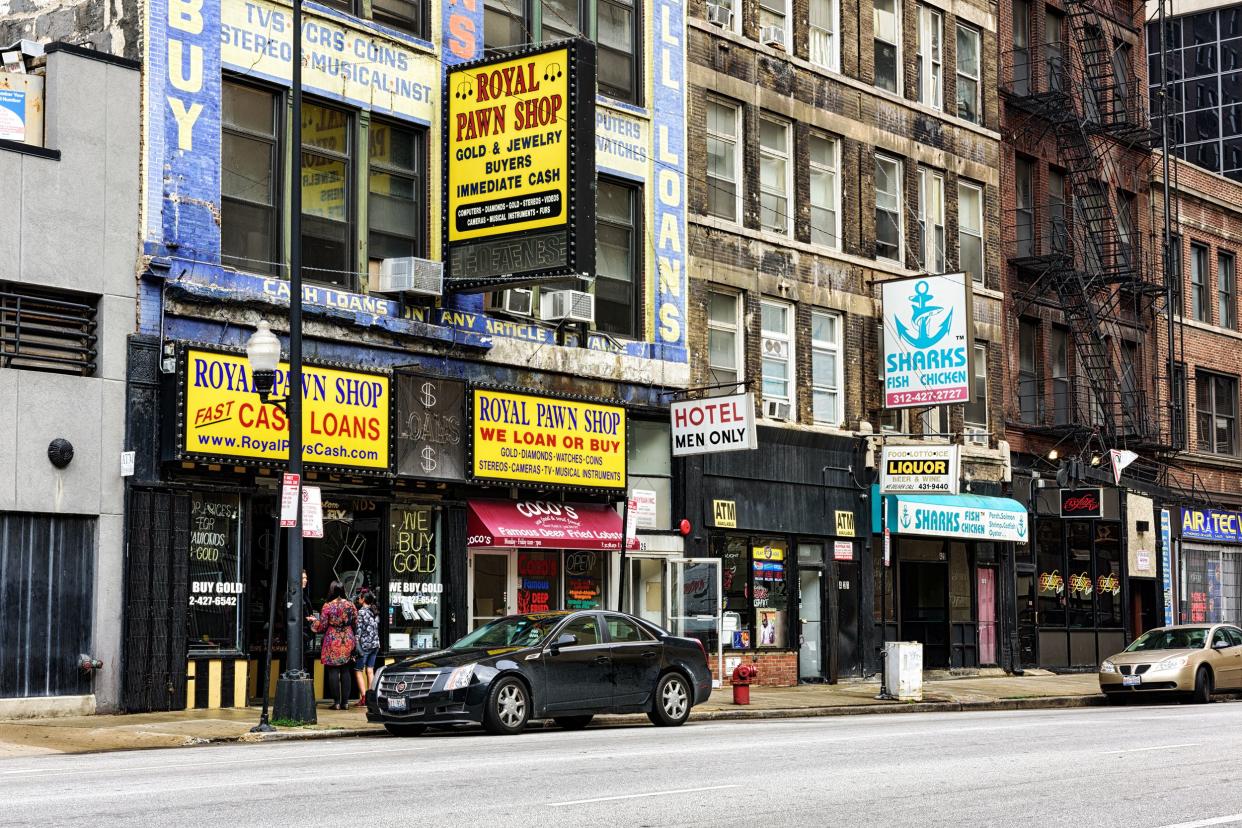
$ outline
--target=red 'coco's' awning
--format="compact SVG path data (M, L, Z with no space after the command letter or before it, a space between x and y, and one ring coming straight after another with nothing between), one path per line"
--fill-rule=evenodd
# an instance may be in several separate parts
M621 516L610 506L602 504L557 503L541 501L470 500L468 504L467 534L469 548L497 548L565 549L605 551L620 549L622 530ZM629 548L638 549L637 538L630 538Z

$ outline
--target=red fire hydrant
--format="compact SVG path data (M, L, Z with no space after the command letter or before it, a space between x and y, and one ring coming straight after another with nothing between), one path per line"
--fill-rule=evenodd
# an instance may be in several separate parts
M733 670L731 678L733 697L733 703L737 705L748 705L750 701L750 686L757 676L757 667L745 664L740 664Z

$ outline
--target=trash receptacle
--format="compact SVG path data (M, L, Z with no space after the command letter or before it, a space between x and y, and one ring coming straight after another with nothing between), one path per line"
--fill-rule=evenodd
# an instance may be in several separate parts
M922 701L922 693L923 651L921 642L887 642L885 646L885 694L891 698L906 701Z

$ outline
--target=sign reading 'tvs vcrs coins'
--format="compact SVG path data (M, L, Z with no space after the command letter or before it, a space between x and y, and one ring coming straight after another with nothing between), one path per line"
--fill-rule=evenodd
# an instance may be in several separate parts
M594 45L574 39L449 68L445 81L445 157L446 237L449 269L457 290L484 287L468 280L536 281L541 277L594 272Z
M278 463L287 461L289 450L289 425L284 413L274 405L263 405L252 386L249 366L244 356L187 349L181 378L183 395L179 447L185 456L213 459L257 460ZM389 464L389 430L390 386L388 376L313 366L303 366L303 460L308 463L355 470L387 471ZM278 399L288 396L287 363L278 365L272 394Z

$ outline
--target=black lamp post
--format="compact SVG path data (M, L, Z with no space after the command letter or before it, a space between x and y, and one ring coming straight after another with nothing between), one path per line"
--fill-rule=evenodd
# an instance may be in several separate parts
M296 177L290 196L291 228L291 247L289 254L290 307L289 312L289 361L287 395L284 400L289 430L289 472L302 478L302 325L301 223L302 207L301 164L302 127L302 13L300 0L292 0L292 112L291 137ZM296 523L288 538L286 618L288 642L285 669L278 682L273 716L278 720L314 723L317 719L313 680L303 667L303 603L301 581L303 562L302 517L299 498ZM270 401L279 357L279 341L261 321L247 348L255 389L265 403ZM276 342L275 355L272 359L272 341Z

